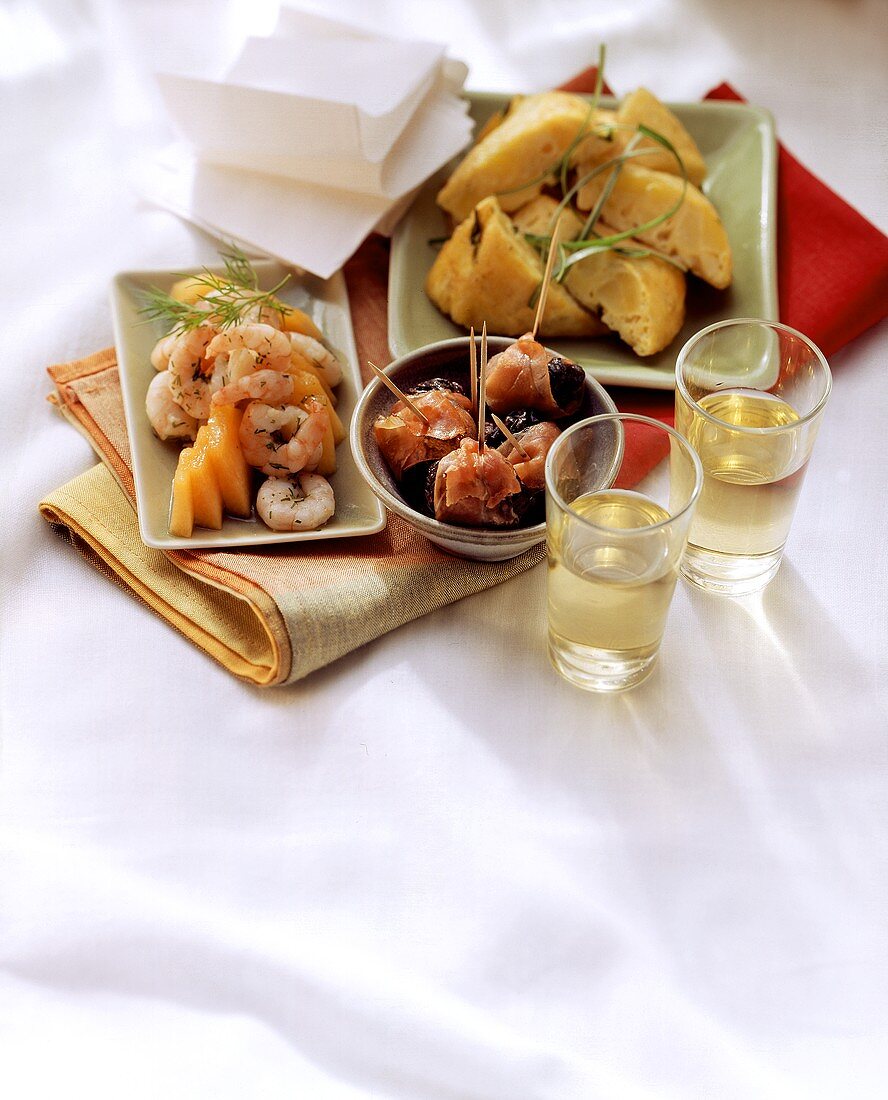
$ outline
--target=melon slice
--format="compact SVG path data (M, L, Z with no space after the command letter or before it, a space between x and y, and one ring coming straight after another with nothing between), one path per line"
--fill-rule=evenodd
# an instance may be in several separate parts
M190 475L195 525L217 530L222 528L223 501L211 453L212 436L206 424L199 429L190 462Z
M336 446L345 439L344 425L335 410L330 404L323 384L313 371L302 371L294 373L294 398L297 404L307 396L314 395L327 403L327 411L330 419L333 442Z
M335 450L336 446L336 440L333 428L333 419L339 420L335 412L329 404L319 381L313 373L301 371L294 373L293 403L300 404L306 397L313 396L317 398L324 404L327 417L327 427L325 431L323 442L323 453L316 472L325 476L335 473L337 466Z
M194 525L194 512L190 470L190 461L193 454L193 447L186 447L180 453L173 483L172 501L168 532L173 536L186 538L191 537Z
M207 424L209 439L208 447L225 512L247 519L251 514L251 470L242 453L238 434L243 413L236 406L215 406Z
M294 349L291 353L291 367L296 370L309 372L316 376L321 384L329 402L333 407L338 403L338 397L329 385L324 377L322 369L309 361L306 357Z
M324 339L321 331L311 318L304 311L293 306L286 306L281 316L282 327L283 331L291 331L310 336L320 341Z

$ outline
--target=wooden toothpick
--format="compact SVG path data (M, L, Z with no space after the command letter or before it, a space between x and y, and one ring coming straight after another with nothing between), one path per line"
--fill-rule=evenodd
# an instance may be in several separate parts
M479 454L484 454L484 446L486 402L486 378L488 351L487 344L487 330L485 321L482 328L481 343L481 355L478 390L478 446Z
M407 395L403 393L395 383L375 364L368 360L368 365L374 372L381 382L407 406L417 416L429 427L430 423L428 418Z
M529 459L530 457L527 451L523 448L514 434L509 429L506 425L497 415L492 413L491 417L493 421L505 437L520 454L524 459Z
M557 221L552 233L548 255L539 296L531 335L535 340L542 321L555 258L557 254L558 238L559 232L565 212L563 209Z
M470 347L469 351L470 367L470 377L471 397L472 413L477 415L478 401L477 357L477 352L474 327L470 327Z

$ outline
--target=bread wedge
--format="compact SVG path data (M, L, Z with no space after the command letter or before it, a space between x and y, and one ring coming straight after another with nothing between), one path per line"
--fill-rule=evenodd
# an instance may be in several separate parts
M437 203L457 221L463 221L481 200L492 195L498 196L503 211L516 210L540 192L541 181L522 188L524 183L535 179L558 162L580 132L601 121L613 119L613 112L595 111L591 117L587 99L571 93L554 91L514 99L504 119L480 139L457 167L437 196ZM600 140L591 135L576 150L592 156L592 144Z
M539 195L511 215L512 222L521 233L540 236L549 236L553 230L553 225L558 203L551 195ZM559 242L575 238L582 228L583 221L570 206L566 206L560 217Z
M459 325L480 329L485 320L490 334L518 336L532 329L535 311L529 304L542 277L543 265L539 254L516 229L493 196L481 201L472 214L461 223L443 246L427 276L425 289L433 303ZM599 335L608 330L598 318L580 306L562 286L553 282L550 287L539 332L546 337Z
M692 272L720 290L731 284L733 266L731 249L724 227L714 206L696 187L689 183L683 200L676 213L652 229L635 233L638 239L668 256L675 258ZM673 206L682 193L682 178L626 162L601 212L601 219L619 231L630 230L662 214ZM591 210L612 173L610 169L600 173L579 190L577 204L581 210Z
M698 147L681 122L659 99L642 86L625 98L616 113L617 123L636 128L640 123L666 138L675 148L683 161L689 181L699 187L706 175L706 166ZM649 138L645 137L640 139L636 147L650 147L651 153L632 162L638 165L676 175L682 174L674 156L660 144ZM624 143L631 138L631 131L621 131L621 138Z
M682 272L667 262L656 257L634 257L610 250L586 258L571 267L563 284L575 299L589 311L600 315L602 321L640 356L652 355L669 345L684 323L685 312L686 280ZM520 232L542 235L549 235L557 204L551 196L541 195L511 216ZM567 209L561 222L564 239L577 236L583 224L573 211ZM612 228L599 221L595 231L601 236L613 234ZM624 245L630 248L645 247L629 238Z

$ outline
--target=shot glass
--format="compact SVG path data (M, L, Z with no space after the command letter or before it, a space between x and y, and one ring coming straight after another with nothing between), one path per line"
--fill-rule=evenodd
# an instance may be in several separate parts
M763 588L777 574L811 453L831 388L831 373L822 352L802 334L779 323L752 319L736 319L713 324L692 337L679 353L676 366L676 427L698 453L704 468L704 485L690 531L688 546L681 568L688 581L708 591L740 596Z
M704 480L699 459L683 437L660 422L640 415L604 414L577 423L559 436L550 450L546 465L548 652L554 668L574 685L590 691L615 692L636 686L650 674L657 658L693 511Z

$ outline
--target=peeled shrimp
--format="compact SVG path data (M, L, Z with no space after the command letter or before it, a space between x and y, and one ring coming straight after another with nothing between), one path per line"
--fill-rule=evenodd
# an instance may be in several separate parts
M152 351L150 359L152 365L156 371L166 371L168 366L173 347L177 338L177 334L171 333L159 339Z
M293 376L268 369L260 369L225 385L212 395L212 405L233 405L248 399L272 405L286 402L292 398L293 386Z
M146 412L153 431L162 440L183 438L194 439L197 431L197 421L180 407L175 401L171 389L171 377L167 370L155 375L150 384L146 396Z
M256 369L269 369L284 372L290 367L291 346L287 334L267 324L250 322L234 326L222 332L213 339L207 350L208 357L227 355L238 349L246 349L256 354Z
M334 514L335 502L333 490L326 478L318 474L304 473L293 479L270 477L263 483L258 492L256 502L257 511L262 519L271 529L279 531L306 531L318 528Z
M290 332L289 336L292 348L321 370L328 385L332 387L338 385L342 379L342 369L340 364L333 354L317 340L310 336L300 333Z
M258 401L251 402L245 409L239 431L239 438L243 455L247 462L273 477L315 468L321 459L324 436L329 424L325 405L318 398L310 397L304 403L304 407L293 405L272 405Z
M212 357L209 353L209 347L216 336L216 330L208 325L202 325L176 337L170 357L168 370L171 377L170 386L174 400L190 415L198 419L205 419L209 416L212 391L216 386L212 384L213 366Z

